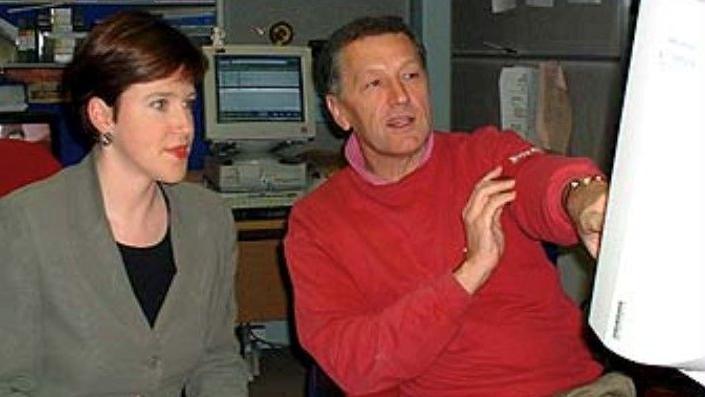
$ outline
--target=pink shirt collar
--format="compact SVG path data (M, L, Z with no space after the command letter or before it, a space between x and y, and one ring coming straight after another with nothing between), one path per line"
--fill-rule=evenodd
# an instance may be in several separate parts
M374 185L385 185L393 183L382 178L374 174L367 168L366 163L361 150L359 142L355 134L351 134L346 143L344 153L349 164L364 180ZM419 167L426 163L430 157L432 151L434 139L434 133L430 133L423 149L423 152Z

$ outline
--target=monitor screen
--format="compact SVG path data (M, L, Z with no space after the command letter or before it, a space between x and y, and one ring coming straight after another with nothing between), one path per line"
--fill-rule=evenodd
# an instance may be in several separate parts
M309 140L315 135L315 95L312 84L310 50L305 47L286 47L239 45L231 45L217 51L210 47L205 47L204 52L209 59L209 70L204 79L205 135L208 140L215 141L262 140Z
M216 77L217 103L217 118L220 123L249 121L254 122L281 121L303 121L303 80L301 74L301 59L294 56L250 56L222 55L215 58L217 72Z
M590 324L607 347L633 361L655 365L677 367L705 385L705 228L705 111L705 2L701 0L650 0L640 2L629 69L606 217L591 305Z

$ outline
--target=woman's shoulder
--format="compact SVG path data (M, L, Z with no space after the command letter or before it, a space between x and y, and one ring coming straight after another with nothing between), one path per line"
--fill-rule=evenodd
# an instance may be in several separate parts
M217 202L220 198L217 192L207 188L200 184L192 182L185 181L178 183L165 185L167 190L172 194L179 197L180 199L213 202Z
M218 193L199 184L190 182L182 182L174 184L163 185L172 206L182 212L201 214L201 216L211 214L214 216L221 216L225 207L225 203Z

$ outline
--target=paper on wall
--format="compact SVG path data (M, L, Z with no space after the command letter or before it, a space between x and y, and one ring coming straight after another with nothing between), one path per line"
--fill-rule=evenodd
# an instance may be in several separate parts
M507 11L513 9L517 7L517 3L516 0L492 0L492 12L495 13L499 13Z
M526 0L526 5L530 7L553 7L554 5L554 0Z
M536 134L542 147L561 154L568 154L568 150L572 131L572 110L565 76L559 63L555 61L540 62L539 69L539 77L536 116Z
M500 111L501 123L502 128L514 130L528 140L539 146L540 142L536 134L535 124L537 89L538 91L538 69L526 66L513 66L501 68L499 81Z
M598 5L602 3L602 0L567 0L567 3L570 4L591 4Z

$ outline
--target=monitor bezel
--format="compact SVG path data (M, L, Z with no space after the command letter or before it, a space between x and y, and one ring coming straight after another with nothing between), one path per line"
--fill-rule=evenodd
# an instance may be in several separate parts
M315 138L316 128L316 95L313 83L311 50L307 47L297 46L247 45L232 44L217 48L207 46L202 48L204 54L208 60L210 66L204 76L203 87L204 109L204 136L206 140L213 142L262 141L307 141ZM216 80L216 57L221 56L297 56L300 60L301 67L303 110L303 121L252 121L218 122L218 106Z

